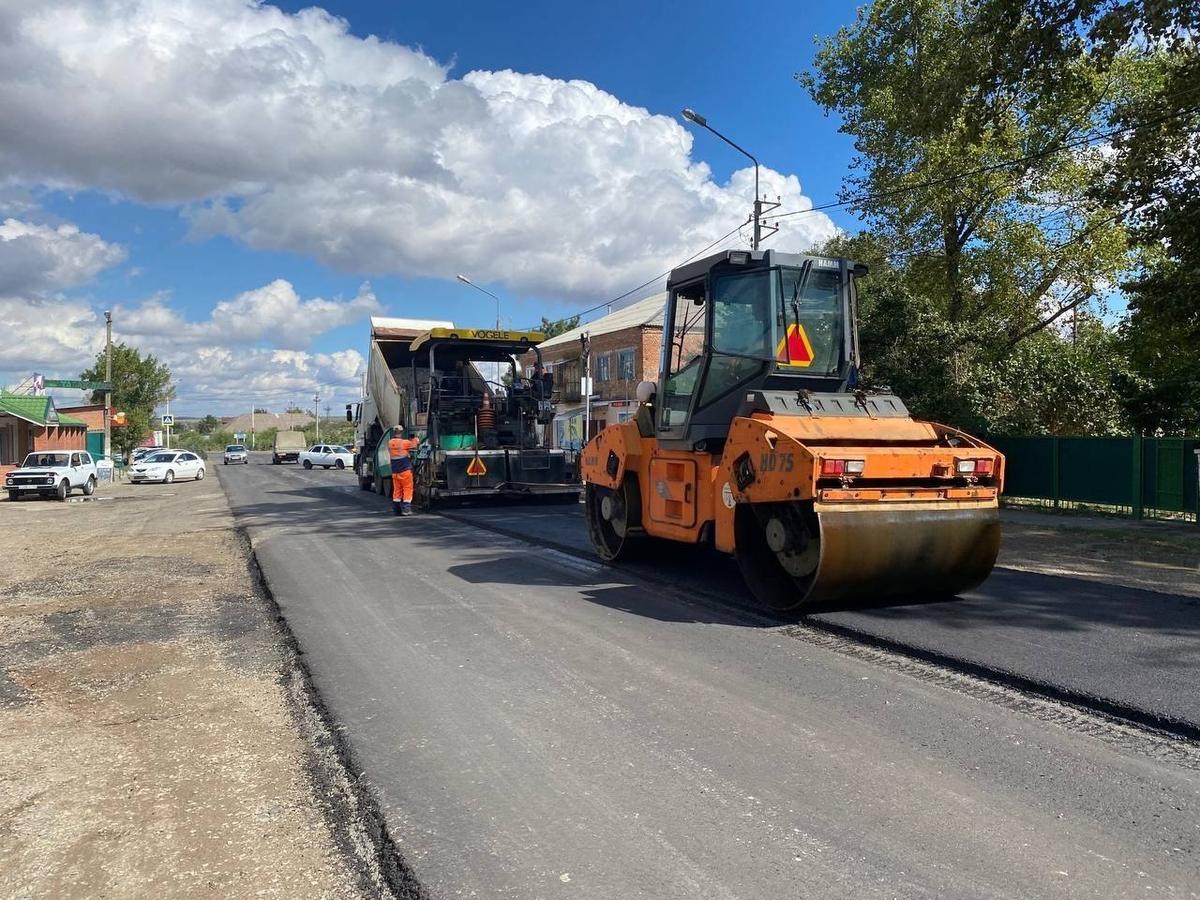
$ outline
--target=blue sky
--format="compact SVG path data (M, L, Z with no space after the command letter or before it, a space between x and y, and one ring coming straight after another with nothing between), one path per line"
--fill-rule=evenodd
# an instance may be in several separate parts
M301 303L361 301L353 309L489 324L495 312L491 299L453 281L452 271L464 270L503 299L503 321L514 328L560 316L629 289L723 232L722 228L752 197L740 184L726 183L746 160L705 132L687 126L693 144L660 160L653 142L687 139L654 119L690 106L758 156L765 168L800 181L782 190L792 203L833 199L853 152L836 128L791 77L810 63L815 36L831 34L854 17L854 4L324 2L322 9L346 20L350 32L329 37L329 27L300 17L304 3L279 2L284 19L242 13L237 0L200 5L161 54L167 84L177 63L184 75L163 103L201 109L226 83L196 78L198 100L180 96L191 89L183 63L190 43L204 45L204 28L229 37L232 67L248 46L259 48L258 26L280 26L297 37L281 50L272 45L282 68L313 41L324 57L321 79L353 82L371 68L376 45L361 38L417 49L416 59L392 60L403 78L427 63L446 67L439 77L457 90L468 71L517 73L474 84L501 122L458 144L444 136L479 127L478 97L440 100L434 128L448 146L472 148L468 159L423 158L419 149L397 148L395 173L418 184L433 167L455 168L459 181L484 158L490 168L493 140L528 139L520 104L531 101L545 122L517 160L503 160L476 203L469 187L426 205L414 200L411 228L403 215L385 228L371 224L392 214L374 194L388 166L362 183L336 173L341 149L317 165L311 161L385 106L378 142L407 141L406 116L421 113L422 91L396 95L380 78L335 95L337 115L369 89L371 98L347 117L347 129L330 128L311 148L255 127L254 91L280 91L260 115L288 117L305 95L312 73L276 85L269 60L248 70L264 85L242 84L244 122L224 116L192 135L154 135L153 117L115 82L99 102L150 132L147 163L131 161L127 133L75 130L50 151L31 145L17 167L0 220L13 215L29 225L76 229L118 262L79 264L77 273L46 278L29 292L32 305L69 301L81 328L89 328L86 307L118 309L118 334L124 321L143 342L170 361L179 360L183 412L237 411L256 395L273 408L329 378L336 403L349 398L351 361L334 353L366 350L366 317L330 316L332 326L279 343L269 328L262 335L232 335L207 322L216 305L283 279ZM628 128L594 152L580 116L590 103ZM63 0L64 14L83 19L107 73L122 50L109 52L102 18ZM62 337L58 354L48 354L40 369L65 375L94 342ZM614 164L664 174L637 188L604 182ZM505 171L523 178L523 159L538 159L519 196L500 199ZM38 363L36 352L0 360L0 375L10 381ZM296 371L272 381L259 371L281 346ZM69 110L42 112L30 128L70 132ZM591 82L599 91L564 98L563 81ZM255 366L243 369L247 390L240 391L233 363L257 352ZM60 23L44 30L52 56L62 32L84 41ZM571 173L572 153L597 170L576 180ZM560 202L549 206L538 199L556 193L555 172L565 172ZM156 22L155 0L149 0L134 28ZM223 29L209 20L224 11L245 26ZM210 154L204 143L214 128L232 122ZM630 108L645 108L652 121L625 123ZM95 154L58 152L64 143L88 146ZM854 230L852 218L832 211L832 224ZM344 150L351 172L364 151ZM782 236L797 243L828 229ZM224 156L246 154L224 172ZM192 323L197 332L184 340L182 323ZM548 84L527 79L534 74L554 80Z

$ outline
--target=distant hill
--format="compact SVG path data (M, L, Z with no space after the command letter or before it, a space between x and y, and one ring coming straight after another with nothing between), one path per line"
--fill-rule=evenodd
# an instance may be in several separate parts
M222 430L234 433L249 433L253 430L258 431L273 428L280 430L300 430L313 422L313 416L300 413L256 413L252 415L247 413L223 421Z

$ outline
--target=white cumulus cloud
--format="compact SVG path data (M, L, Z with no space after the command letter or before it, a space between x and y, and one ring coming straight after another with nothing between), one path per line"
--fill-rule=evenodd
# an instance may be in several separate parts
M82 232L72 224L52 226L11 218L0 221L0 296L40 295L77 286L91 280L100 272L123 261L126 255L123 247L107 242L97 235Z
M212 343L234 346L264 342L278 348L291 349L307 347L315 337L341 326L354 323L381 312L382 308L369 286L363 285L355 297L348 300L330 300L317 297L303 300L289 280L277 279L263 286L243 292L231 299L218 301L207 319L199 322L188 321L160 295L137 305L117 308L115 315L122 333L183 347Z
M724 184L692 158L692 135L675 120L628 104L590 84L510 71L477 71L452 79L444 66L413 47L350 34L345 22L315 8L292 15L252 0L41 0L0 6L0 168L17 184L101 189L147 202L184 205L196 237L227 234L255 248L295 250L347 271L447 277L464 270L522 292L596 299L630 286L701 248L745 219L752 197L752 170L739 170ZM834 233L834 225L820 213L786 219L772 246L800 250ZM790 211L811 207L796 176L763 169L763 190Z

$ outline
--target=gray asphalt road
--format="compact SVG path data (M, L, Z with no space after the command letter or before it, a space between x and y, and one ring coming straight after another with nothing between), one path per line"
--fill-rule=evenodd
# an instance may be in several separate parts
M1172 746L1020 701L996 702L941 679L822 646L733 608L693 602L658 584L439 517L392 518L383 499L357 491L349 474L258 465L218 471L325 703L346 737L409 863L434 897L1041 897L1200 896L1200 758L1194 748Z
M814 615L815 620L1041 685L1074 697L1089 698L1163 722L1200 732L1200 599L1126 588L1087 580L997 569L984 585L960 598ZM458 508L453 515L497 527L516 528L536 538L591 554L580 506L536 506L515 522L510 509L494 506ZM671 552L666 567L659 560L633 561L629 567L655 575L666 571L672 580L753 604L731 559L684 549Z

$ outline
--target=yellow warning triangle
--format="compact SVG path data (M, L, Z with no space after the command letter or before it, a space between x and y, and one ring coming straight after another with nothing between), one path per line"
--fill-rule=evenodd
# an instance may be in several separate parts
M467 475L473 477L481 477L487 474L487 469L480 456L475 456L468 465L466 472Z

